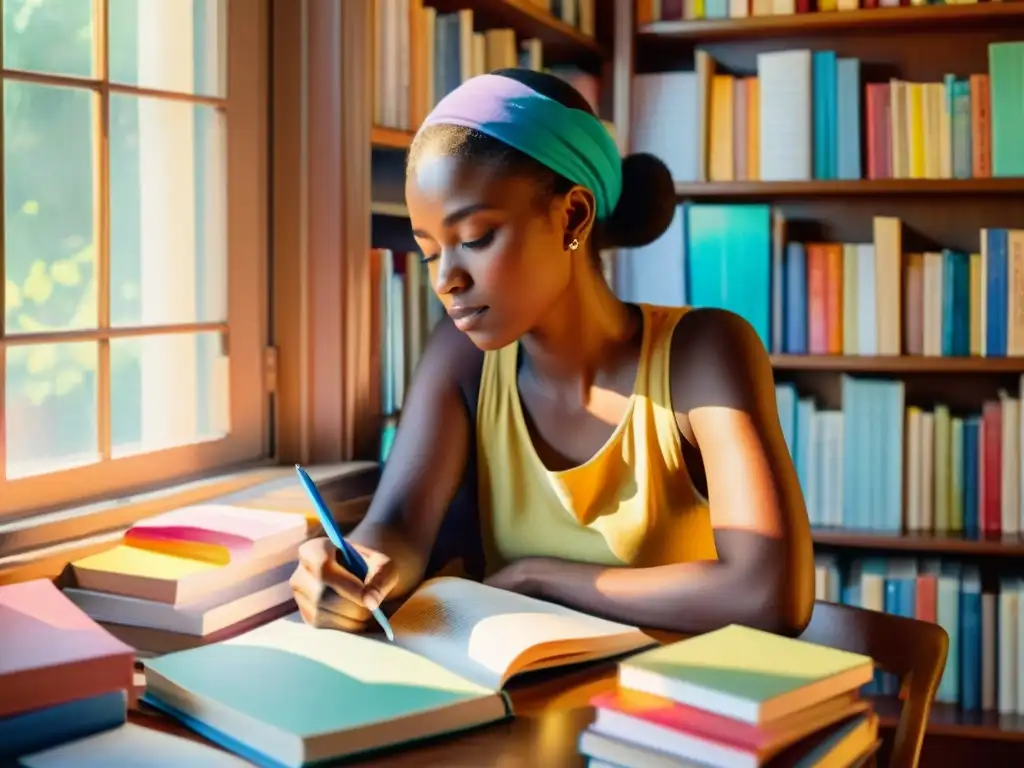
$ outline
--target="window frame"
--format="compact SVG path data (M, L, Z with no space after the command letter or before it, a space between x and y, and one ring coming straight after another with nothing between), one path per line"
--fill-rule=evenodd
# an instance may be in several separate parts
M269 187L270 146L268 128L269 0L226 0L224 50L226 93L221 106L226 116L227 320L213 325L225 328L229 373L230 430L225 438L124 457L104 457L96 463L10 480L0 471L0 522L161 486L267 458L270 406L264 354L268 345ZM107 153L106 103L112 90L161 97L162 91L144 88L111 87L106 80L105 61L97 61L96 74L92 79L17 73L16 80L88 88L99 102L94 130L100 163L96 170L96 183L100 194L96 208L103 209L95 233L101 276L107 279L109 260ZM106 59L107 0L94 0L94 45L98 59ZM68 333L68 340L146 335L143 329L108 329ZM0 386L0 462L5 461L4 394ZM174 327L184 331L206 331L211 324L194 323ZM109 381L97 383L99 399L109 401ZM101 431L110 407L100 403ZM4 69L3 82L12 74Z

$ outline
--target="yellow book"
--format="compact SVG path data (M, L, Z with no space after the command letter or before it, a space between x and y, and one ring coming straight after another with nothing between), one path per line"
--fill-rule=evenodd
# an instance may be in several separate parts
M857 689L873 679L874 665L869 657L738 625L731 625L718 630L641 653L620 663L618 681L621 688L647 693L755 725L769 723L823 701Z
M712 77L709 140L709 180L721 182L734 180L735 167L733 150L734 116L734 77L730 75L716 75Z
M951 452L951 424L948 406L936 405L934 409L934 449L934 461L933 478L934 530L941 532L949 531L951 527L950 501L951 468L950 464Z
M982 259L980 253L971 253L969 261L969 305L970 309L969 324L970 356L983 356L984 352L982 315L983 305Z
M916 179L925 178L926 170L926 145L924 111L924 83L906 83L907 111L907 141L909 161L909 178Z

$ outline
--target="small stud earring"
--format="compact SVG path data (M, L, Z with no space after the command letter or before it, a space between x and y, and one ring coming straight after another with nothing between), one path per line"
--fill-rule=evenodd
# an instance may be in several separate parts
M579 247L579 243L578 239L574 238L568 245L568 249L571 251L576 251Z

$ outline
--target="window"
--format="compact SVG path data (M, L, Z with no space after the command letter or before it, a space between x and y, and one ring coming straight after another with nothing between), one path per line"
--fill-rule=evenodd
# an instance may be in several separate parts
M261 360L266 331L266 2L254 0L3 0L2 70L2 252L0 264L0 518L104 496L256 458L265 453L266 407Z

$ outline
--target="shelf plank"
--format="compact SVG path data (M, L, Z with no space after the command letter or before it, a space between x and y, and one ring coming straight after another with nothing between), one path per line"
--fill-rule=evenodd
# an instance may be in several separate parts
M769 358L774 369L781 371L816 371L882 373L963 374L1024 374L1024 358L1015 357L1001 358L967 357L880 356L798 355L773 355Z
M954 705L933 702L926 731L928 735L1016 742L1024 742L1024 717L1017 715L1001 715L995 712L967 712ZM871 697L873 708L879 716L879 723L882 728L896 728L903 702L890 697Z
M811 533L815 544L841 548L963 555L1011 557L1024 556L1024 540L1019 536L1011 536L968 538L958 533L905 533L901 534L832 528L814 528Z
M969 28L999 27L1017 20L1024 20L1024 2L983 2L966 5L936 5L867 9L853 11L819 12L781 16L766 16L735 19L711 19L687 21L662 21L642 26L638 31L638 45L648 41L667 39L701 42L807 36L833 33L837 31L870 33L911 29L918 31L941 28Z
M685 199L715 199L746 198L767 200L784 197L815 198L824 196L843 197L885 195L925 196L929 195L966 196L989 195L1024 195L1024 178L979 178L975 179L871 179L849 180L697 182L676 182L676 196Z
M380 126L374 126L371 131L371 144L374 148L393 149L407 149L411 143L415 132Z
M371 214L396 218L408 219L409 215L407 207L403 203L399 203L378 201L371 201Z
M609 59L609 52L596 40L558 18L531 0L473 0L472 4L464 0L425 0L426 4L434 7L438 13L452 13L470 6L473 10L474 26L478 29L501 28L513 28L519 38L538 38L543 42L545 63L572 63L592 71Z

